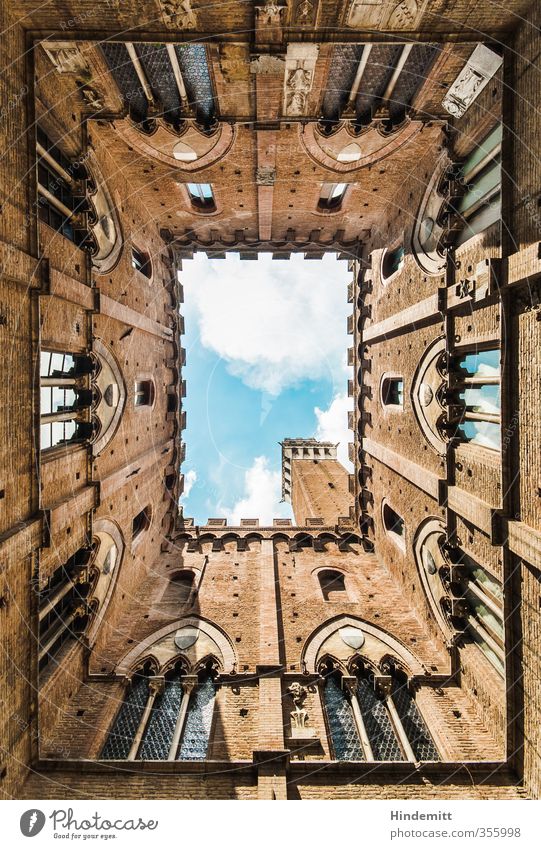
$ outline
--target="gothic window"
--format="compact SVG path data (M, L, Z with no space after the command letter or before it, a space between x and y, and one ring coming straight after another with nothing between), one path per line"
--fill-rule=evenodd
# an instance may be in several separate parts
M497 348L483 351L477 350L460 354L454 357L450 371L450 423L457 425L454 436L465 442L469 442L497 451L500 447L500 352Z
M402 377L394 376L384 376L381 385L381 399L384 406L390 407L403 408L404 392L404 382Z
M347 595L345 583L345 578L342 573L335 570L328 569L318 572L318 578L322 594L325 601L347 601Z
M454 203L452 211L457 215L460 228L455 243L456 247L462 245L473 236L483 231L501 218L501 154L502 126L498 125L473 151L460 168L458 179L464 190L458 201Z
M373 757L375 761L401 761L406 760L403 754L384 699L380 697L376 691L373 676L365 670L360 669L357 676L357 698Z
M89 612L86 601L90 588L86 568L91 556L91 550L82 548L78 550L68 561L57 568L39 594L39 642L38 647L39 667L41 672L52 660L57 658L63 646L83 632L88 624Z
M414 547L415 554L423 585L435 616L444 631L452 631L462 635L461 640L468 638L475 643L499 673L503 673L504 661L503 593L501 583L483 567L461 549L445 544L445 529L437 519L431 519L418 530Z
M148 254L140 250L136 247L132 245L131 252L131 263L133 268L149 279L152 277L152 266L150 258Z
M70 442L89 437L92 432L89 413L92 400L92 393L88 385L88 381L83 373L86 369L80 361L85 359L61 352L41 351L40 356L40 448L44 450L59 444Z
M151 521L151 507L147 506L135 516L132 522L132 541L138 538L149 528Z
M404 519L384 500L382 507L382 516L384 528L387 533L399 547L404 548L405 544L405 526Z
M325 708L335 760L365 760L365 758L351 704L347 694L342 687L340 675L335 672L326 677L324 689L324 698Z
M150 671L148 665L133 676L129 689L120 708L101 754L101 759L112 760L124 760L128 758L148 702L150 692L149 679Z
M183 693L180 674L181 669L175 669L165 677L163 688L154 701L151 715L143 736L141 748L138 757L143 760L169 760L171 746L174 740L175 731L182 701Z
M159 607L160 612L166 615L177 616L182 612L185 606L189 602L194 590L194 572L187 570L182 570L171 575L160 602Z
M105 181L101 176L96 161L92 157L92 170L89 174L87 185L89 203L88 224L95 240L95 248L92 253L92 265L96 272L102 274L107 273L116 265L122 249L123 240L118 216Z
M211 733L216 689L212 664L208 663L197 676L186 674L181 660L164 676L153 676L149 664L135 674L102 751L101 759L154 760L206 760Z
M405 251L404 247L401 243L400 245L390 250L386 249L383 253L381 261L381 274L382 282L386 282L395 274L403 268L405 256Z
M322 186L318 203L318 209L321 211L337 211L341 206L346 193L348 184L346 183L323 183Z
M151 380L142 380L137 382L136 380L134 392L134 404L136 407L147 406L153 406L155 395L154 382Z
M187 189L189 198L193 207L200 210L204 211L215 210L215 201L212 186L209 184L187 183Z
M413 695L408 687L407 676L400 670L393 670L391 698L395 706L404 731L410 746L417 761L438 761L440 756L417 705Z
M200 680L190 697L185 727L182 741L177 758L179 760L202 760L206 759L210 737L213 715L215 696L215 685L210 674L206 673Z
M39 219L52 228L81 247L86 247L88 243L88 232L86 228L86 212L88 207L85 196L86 189L84 184L85 172L79 163L72 163L50 140L42 129L37 129L37 169L38 211Z

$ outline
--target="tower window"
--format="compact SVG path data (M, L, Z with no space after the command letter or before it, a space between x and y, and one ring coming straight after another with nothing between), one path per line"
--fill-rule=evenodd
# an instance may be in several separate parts
M132 522L132 541L141 536L141 534L149 528L151 521L151 510L150 506L148 506L135 516Z
M459 217L461 227L456 244L456 248L483 231L500 219L501 215L501 152L502 128L501 123L479 144L463 164L459 177L461 185L465 186L465 192L453 209Z
M391 250L385 250L382 256L381 267L381 273L382 281L385 282L402 269L404 265L405 255L405 250L402 244Z
M346 183L323 183L322 186L318 203L318 209L321 211L331 211L338 210L341 206L346 193L348 184Z
M38 156L37 171L38 209L39 219L80 247L86 247L89 241L89 236L86 224L86 214L88 207L85 195L86 189L84 182L86 175L80 164L71 162L50 140L40 127L37 133L37 152Z
M86 388L84 378L76 367L76 361L73 355L61 352L41 351L40 356L40 448L44 450L65 443L89 437L92 431L92 423L85 420L84 414L85 408L90 408L92 397L91 389Z
M386 531L402 549L405 543L405 526L403 518L386 502L384 502L382 510L382 515L384 527Z
M403 396L404 382L402 377L387 377L382 380L381 391L381 398L384 406L403 407Z
M322 594L325 601L340 601L347 600L347 595L345 583L345 578L343 574L337 571L328 569L319 572L318 577Z
M152 406L155 397L154 384L153 380L144 380L135 382L134 403L135 407L148 406Z
M500 404L500 352L497 348L483 351L469 352L456 359L451 376L451 385L457 406L449 418L457 424L455 435L459 439L499 451L500 443L500 425L501 421Z
M215 209L215 201L211 184L188 183L187 188L190 200L194 207L206 211Z
M149 255L132 245L131 252L131 263L133 268L141 273L150 280L152 274L152 267Z

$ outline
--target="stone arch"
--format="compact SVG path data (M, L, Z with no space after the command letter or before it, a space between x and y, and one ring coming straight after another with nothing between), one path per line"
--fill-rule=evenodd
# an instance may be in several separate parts
M411 389L411 399L413 410L419 426L427 441L436 452L443 455L446 451L447 443L443 426L447 420L447 416L443 394L445 386L445 379L442 364L446 348L445 337L440 336L427 347L420 361L414 376Z
M338 659L347 666L352 656L358 654L361 647L363 656L370 654L367 659L374 663L378 664L384 656L390 653L397 656L403 663L410 675L424 675L426 670L422 664L409 648L382 628L370 624L358 617L341 614L320 625L308 638L303 648L301 656L301 663L305 666L308 673L316 673L320 658L326 654L338 655ZM364 643L356 648L343 644L343 650L336 651L336 646L331 645L329 639L346 627L360 629L364 638Z
M121 370L113 354L98 337L93 344L93 353L98 362L99 368L92 381L94 393L96 397L92 411L93 418L97 423L97 434L92 446L93 455L97 456L110 441L116 432L125 407L127 392Z
M316 122L311 122L305 125L299 124L299 141L309 158L318 165L338 174L347 174L381 161L401 148L415 138L422 128L422 122L414 121L407 121L393 132L386 132L382 124L371 126L357 134L349 124L341 123L333 132L327 135L321 132ZM360 157L353 161L340 161L338 157L346 146L357 143L362 151Z
M139 658L151 652L157 659L160 666L164 666L181 653L193 667L200 660L190 648L179 650L174 641L175 633L181 629L190 627L196 629L209 638L209 644L214 645L221 656L220 665L223 671L228 672L238 667L238 658L232 642L225 632L215 624L199 616L189 615L168 624L151 634L124 656L119 663L116 669L117 675L126 675L128 670L132 668ZM210 649L203 652L203 656L213 653Z
M88 198L90 203L89 222L89 227L93 234L97 246L92 258L92 263L95 273L100 274L108 273L118 264L124 243L120 221L112 198L97 162L97 158L93 153L89 153L89 158L86 164L90 176Z
M120 528L114 521L104 518L94 520L93 527L93 532L100 540L101 547L106 537L110 538L116 547L117 552L116 561L110 573L103 573L103 564L100 564L98 581L89 600L97 599L99 605L95 615L92 620L88 633L88 640L90 647L94 644L103 617L113 595L121 566L125 549L125 543ZM94 552L92 564L100 563L100 548Z

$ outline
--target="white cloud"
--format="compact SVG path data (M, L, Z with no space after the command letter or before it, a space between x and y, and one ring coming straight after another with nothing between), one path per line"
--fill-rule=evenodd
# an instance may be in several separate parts
M230 525L238 525L241 518L259 518L261 524L271 524L273 519L278 517L291 518L292 514L290 504L280 503L281 493L281 472L270 470L268 457L259 456L254 459L253 465L245 472L244 489L244 494L232 507L218 506L216 516L226 516Z
M187 499L190 493L192 488L197 480L197 474L195 470L188 470L184 475L184 489L181 498L182 502Z
M345 378L346 318L351 309L347 304L346 287L348 276L345 264L329 254L319 261L306 261L300 256L294 256L288 261L276 261L266 254L260 256L257 264L235 258L211 261L197 253L195 259L184 263L182 280L187 292L187 321L197 321L202 344L227 362L229 372L240 378L248 386L274 396L306 379L318 380L325 379L342 386Z
M353 434L348 428L348 411L353 410L353 400L345 394L338 394L333 399L327 410L321 410L318 406L314 410L317 421L315 438L321 441L329 441L333 443L338 443L337 455L339 460L350 473L354 470L348 458L348 443L353 440Z

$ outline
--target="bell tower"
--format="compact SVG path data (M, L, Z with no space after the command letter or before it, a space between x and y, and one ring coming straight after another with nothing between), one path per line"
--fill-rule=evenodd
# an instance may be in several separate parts
M282 499L292 504L295 523L300 526L307 524L307 520L319 518L327 525L335 525L341 517L349 517L352 500L349 490L349 476L347 471L337 459L337 444L309 439L290 438L282 441Z

